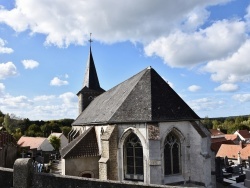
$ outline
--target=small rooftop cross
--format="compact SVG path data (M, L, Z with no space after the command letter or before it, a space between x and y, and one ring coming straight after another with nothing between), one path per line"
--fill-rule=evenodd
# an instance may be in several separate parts
M90 39L88 40L90 43L90 47L91 45L91 44L93 41L91 38L92 33L90 33Z

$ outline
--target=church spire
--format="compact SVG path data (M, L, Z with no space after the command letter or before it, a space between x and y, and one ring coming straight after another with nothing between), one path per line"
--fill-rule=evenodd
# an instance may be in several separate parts
M79 114L81 114L86 108L94 98L103 93L106 90L103 90L100 86L96 70L92 54L91 47L91 43L93 42L91 39L91 32L90 34L90 41L89 39L90 45L89 56L87 62L84 78L83 86L81 90L77 93L78 98Z
M89 57L88 57L86 69L84 78L83 87L87 87L87 88L95 90L99 90L101 89L100 86L96 70L92 54L91 45L92 41L93 42L91 38L91 32L90 34L90 41L89 39L90 44Z

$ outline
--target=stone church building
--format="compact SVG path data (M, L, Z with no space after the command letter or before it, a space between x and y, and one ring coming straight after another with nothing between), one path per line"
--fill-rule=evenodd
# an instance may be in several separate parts
M176 185L188 183L210 187L215 187L211 175L213 155L210 149L210 132L201 124L199 116L195 113L154 69L150 67L145 69L111 89L105 92L100 86L90 46L89 56L84 79L83 88L77 93L79 100L79 115L73 123L71 132L68 135L70 143L61 151L62 161L62 174L108 180L139 182L147 184L161 184Z

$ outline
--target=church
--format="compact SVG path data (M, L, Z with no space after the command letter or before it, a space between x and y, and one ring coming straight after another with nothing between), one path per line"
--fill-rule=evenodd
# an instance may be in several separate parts
M106 180L114 180L124 182L134 182L146 184L175 185L181 185L191 183L197 185L208 187L215 187L213 179L213 165L214 157L210 148L210 133L202 124L199 117L152 67L146 68L130 78L107 91L101 88L99 82L90 45L90 49L82 88L77 94L79 101L79 115L72 124L72 129L68 136L69 144L61 150L62 164L62 174Z

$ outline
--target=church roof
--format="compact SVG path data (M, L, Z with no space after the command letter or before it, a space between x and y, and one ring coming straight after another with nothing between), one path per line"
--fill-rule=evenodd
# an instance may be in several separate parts
M100 86L96 70L92 54L91 47L90 48L89 55L86 68L84 77L83 88L85 88L85 87L89 89L99 91L99 90L103 91L103 90Z
M96 137L95 128L93 127L91 127L71 142L65 147L61 150L61 156L64 158L75 158L84 157L99 156L99 150L97 141Z
M95 98L90 104L78 117L71 125L103 124L110 123L141 122L164 121L193 120L201 119L199 117L163 79L152 67L147 68L118 85Z

